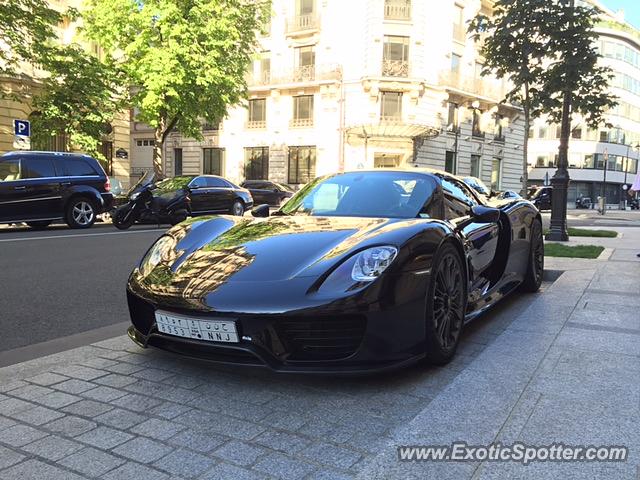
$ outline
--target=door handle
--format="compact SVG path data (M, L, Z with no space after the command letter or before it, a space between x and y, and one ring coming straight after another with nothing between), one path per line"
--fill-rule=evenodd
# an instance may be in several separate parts
M60 185L63 186L70 186L71 184L71 182L69 181L67 182L60 182Z
M14 190L26 190L26 186L16 186L15 185Z

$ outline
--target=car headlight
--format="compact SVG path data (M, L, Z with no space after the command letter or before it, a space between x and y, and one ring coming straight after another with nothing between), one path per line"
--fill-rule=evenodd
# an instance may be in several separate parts
M390 265L397 255L397 248L392 246L377 246L362 251L348 258L335 268L322 282L317 289L319 293L351 292L365 287L381 275Z
M359 253L355 256L355 260L351 274L353 280L359 282L371 282L381 275L388 267L395 258L397 254L397 248L390 246L381 246L367 249Z
M173 252L176 245L176 239L166 235L161 237L156 242L149 250L143 258L139 267L141 274L145 277L150 274L157 265L164 261L168 261L173 256Z
M136 192L131 195L130 200L134 201L140 196L140 192Z

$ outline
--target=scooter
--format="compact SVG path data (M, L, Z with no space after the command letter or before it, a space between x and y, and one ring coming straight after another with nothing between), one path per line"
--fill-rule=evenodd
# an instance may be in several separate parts
M638 198L634 198L630 200L629 199L628 205L630 206L631 210L640 210L640 201Z
M120 230L129 229L135 222L155 224L167 223L175 225L187 219L191 211L189 193L186 189L180 189L159 195L154 195L155 185L155 174L147 174L128 192L128 202L116 209L112 216L113 225Z
M575 204L576 209L591 209L592 207L592 202L590 197L580 197L576 199Z

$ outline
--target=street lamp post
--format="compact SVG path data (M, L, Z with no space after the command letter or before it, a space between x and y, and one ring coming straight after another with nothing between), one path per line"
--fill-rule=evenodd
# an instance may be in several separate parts
M552 190L552 208L550 226L550 230L546 237L547 240L558 241L568 241L569 238L567 228L567 197L569 181L570 179L568 169L568 155L569 139L571 127L571 111L573 95L572 86L567 80L563 97L563 104L561 126L561 136L559 150L557 170L551 180ZM575 8L575 0L569 0L567 5L572 15ZM570 65L575 62L571 55L566 60Z

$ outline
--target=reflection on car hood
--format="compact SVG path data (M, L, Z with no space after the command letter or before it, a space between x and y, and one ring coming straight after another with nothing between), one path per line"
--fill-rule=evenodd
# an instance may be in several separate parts
M176 274L203 275L221 277L226 281L276 281L309 274L308 268L323 259L338 257L390 220L382 219L332 217L283 216L264 219L243 219L236 221L227 217L221 217L197 226L178 243L177 249L185 252L170 267Z

